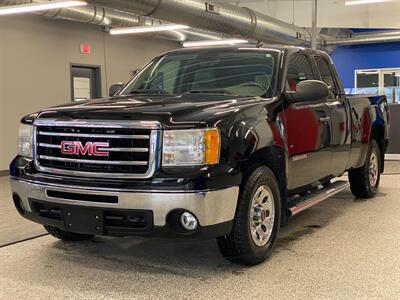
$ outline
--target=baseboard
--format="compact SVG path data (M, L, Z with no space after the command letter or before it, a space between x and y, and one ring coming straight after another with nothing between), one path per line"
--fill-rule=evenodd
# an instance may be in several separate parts
M393 160L397 161L398 159L400 162L400 154L385 154L385 160Z
M0 170L0 177L3 176L8 176L9 174L9 170Z

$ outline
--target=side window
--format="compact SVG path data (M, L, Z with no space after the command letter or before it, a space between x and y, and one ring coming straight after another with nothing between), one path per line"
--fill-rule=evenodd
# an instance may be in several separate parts
M330 88L333 91L337 94L336 88L335 81L330 68L328 61L322 56L314 56L314 58L321 76L322 81L326 83Z
M286 91L296 91L296 85L300 82L306 80L314 80L316 79L313 72L312 66L309 60L306 55L302 54L295 54L291 56L289 63L286 81Z

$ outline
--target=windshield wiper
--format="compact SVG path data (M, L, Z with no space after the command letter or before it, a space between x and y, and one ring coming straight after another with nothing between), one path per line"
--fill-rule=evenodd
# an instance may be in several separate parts
M167 94L168 92L164 90L156 89L136 89L129 92L128 95L139 94Z
M197 90L191 90L186 93L202 93L219 94L228 94L232 95L234 94L226 90L222 89L201 89Z

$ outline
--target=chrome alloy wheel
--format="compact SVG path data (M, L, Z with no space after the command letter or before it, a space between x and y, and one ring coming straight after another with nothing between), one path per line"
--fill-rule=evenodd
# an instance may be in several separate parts
M373 151L371 154L370 158L369 167L369 178L371 187L375 187L377 183L379 173L379 160L376 151Z
M257 190L254 195L251 203L250 212L250 218L249 222L252 239L257 246L262 247L266 245L270 239L272 234L274 223L275 215L274 198L272 192L268 186L262 185Z

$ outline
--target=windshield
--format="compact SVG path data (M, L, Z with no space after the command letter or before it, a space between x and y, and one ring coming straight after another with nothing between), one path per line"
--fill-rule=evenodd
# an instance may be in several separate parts
M274 93L275 75L275 70L279 57L279 51L259 49L255 50L228 49L220 50L210 49L212 50L202 50L183 52L173 52L160 57L154 60L143 69L139 73L119 94L126 95L140 93L158 93L173 94L196 93L231 94L239 96L251 96L272 97Z

